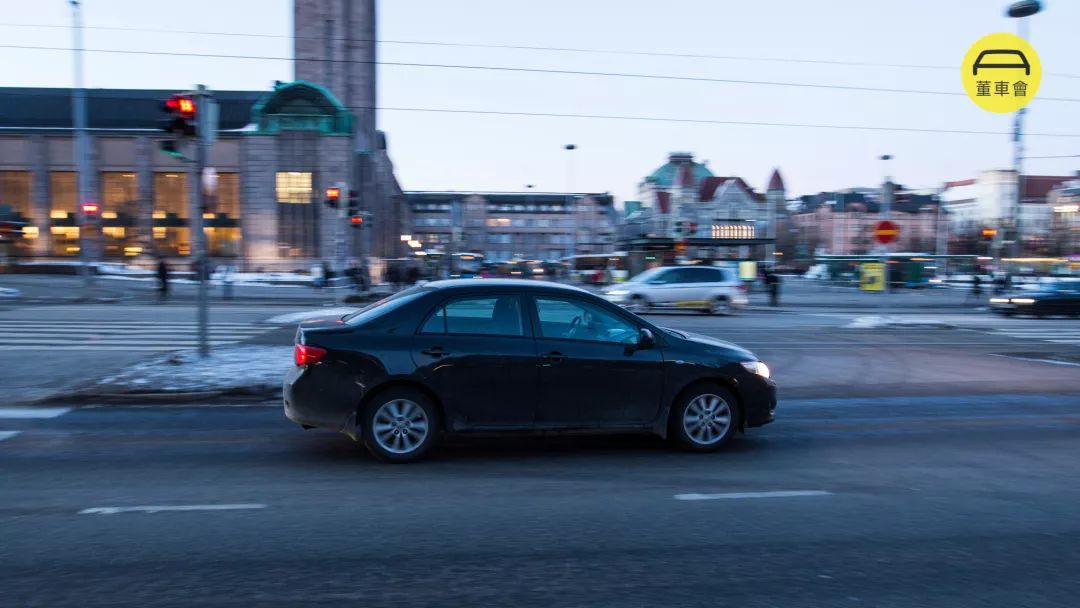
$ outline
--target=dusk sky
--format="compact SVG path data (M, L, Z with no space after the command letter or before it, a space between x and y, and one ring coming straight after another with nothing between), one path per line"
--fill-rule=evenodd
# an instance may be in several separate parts
M864 91L757 84L388 65L379 66L379 106L379 124L385 132L405 190L519 190L532 183L539 190L611 191L621 199L636 199L637 183L674 151L691 151L719 175L739 175L761 190L774 166L781 168L790 196L881 182L883 152L896 156L888 171L902 184L928 188L984 170L1011 166L1011 116L980 111L963 93L958 67L968 46L986 33L1015 30L1015 22L1002 15L1006 2L985 0L881 2L711 1L661 3L638 0L551 0L541 3L500 0L384 0L379 4L380 59L385 62L488 66L937 91L944 95ZM184 89L201 82L215 89L268 90L274 80L292 79L292 3L286 0L188 0L182 4L141 0L85 0L86 48L278 58L250 59L87 52L87 87ZM1080 2L1051 1L1031 21L1031 39L1042 60L1044 79L1038 96L1028 107L1029 156L1070 155L1074 158L1028 160L1029 174L1072 174L1080 165L1080 71L1075 41ZM71 52L14 48L10 46L71 47L70 12L67 0L0 1L0 62L5 86L71 86ZM851 130L798 127L406 111L402 108L569 114L999 132L995 135ZM438 42L726 56L722 59L407 44ZM95 29L111 27L228 33L224 35ZM913 64L924 67L883 67L877 64ZM579 148L570 154L562 148L570 142ZM863 63L855 66L806 61Z

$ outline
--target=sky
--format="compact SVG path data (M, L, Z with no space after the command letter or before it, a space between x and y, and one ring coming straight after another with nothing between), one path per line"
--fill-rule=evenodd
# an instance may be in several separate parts
M379 4L380 61L559 70L783 83L943 91L936 95L726 82L388 65L379 66L378 126L386 132L399 179L406 190L517 190L611 192L621 200L636 199L638 183L675 151L690 151L717 175L738 175L761 191L775 166L783 174L789 196L880 183L885 172L909 187L927 188L1012 164L1011 116L982 111L963 95L959 65L968 46L987 33L1016 30L999 0L835 0L827 3L796 0L687 0L671 3L636 0L382 0ZM86 52L86 87L185 89L200 82L214 89L261 90L292 77L292 3L287 0L186 0L182 3L140 0L84 0L85 47L95 49L257 56L270 60ZM1080 167L1080 67L1075 46L1075 25L1080 22L1080 1L1046 0L1044 11L1029 20L1031 40L1042 61L1044 76L1038 95L1029 105L1025 127L1027 156L1070 155L1074 158L1026 160L1025 173L1071 175ZM0 0L0 86L72 86L72 54L63 50L33 50L11 46L71 47L70 10L67 0ZM429 112L416 109L649 117L665 119L989 131L996 134L928 133L757 125ZM551 47L627 52L631 54L430 45L425 42ZM102 27L224 33L228 35L92 29ZM662 57L642 53L705 55L712 57ZM894 156L885 168L881 154ZM884 67L897 64L937 67Z

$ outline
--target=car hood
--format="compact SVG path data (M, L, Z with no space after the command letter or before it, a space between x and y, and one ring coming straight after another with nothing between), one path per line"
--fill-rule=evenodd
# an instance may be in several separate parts
M661 328L677 337L687 341L712 347L716 350L721 352L734 360L745 361L750 361L759 360L757 356L751 351L736 344L708 336L691 332L669 328Z

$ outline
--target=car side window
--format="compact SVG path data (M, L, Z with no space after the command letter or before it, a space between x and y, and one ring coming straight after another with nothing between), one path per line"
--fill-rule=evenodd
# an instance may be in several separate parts
M598 306L577 299L550 297L535 298L541 336L548 338L581 340L625 344L635 343L638 338L638 330L634 325L617 315Z
M521 298L515 295L494 296L461 298L449 301L428 318L421 329L422 334L458 334L512 336L520 337L525 335L521 311Z
M690 282L701 283L707 283L722 282L724 279L723 272L719 269L705 267L699 268L687 269L687 272L690 274L691 278Z

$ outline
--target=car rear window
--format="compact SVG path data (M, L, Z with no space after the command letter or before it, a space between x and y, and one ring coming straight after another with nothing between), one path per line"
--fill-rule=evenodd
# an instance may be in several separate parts
M358 326L382 316L407 304L432 291L432 289L420 286L416 286L404 290L380 300L344 317L343 321L349 325Z

